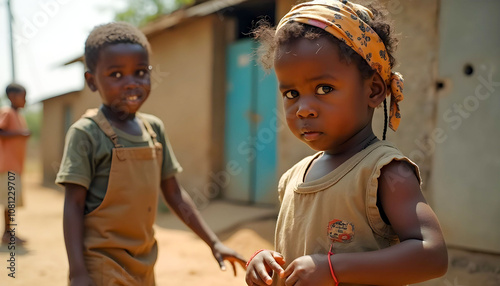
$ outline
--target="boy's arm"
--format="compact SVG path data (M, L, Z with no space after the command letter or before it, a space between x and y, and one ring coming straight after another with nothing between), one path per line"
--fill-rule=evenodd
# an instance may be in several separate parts
M168 205L187 226L191 229L204 241L209 245L212 250L214 256L218 262L222 270L225 270L224 260L228 260L233 267L234 273L236 276L236 268L234 264L236 262L245 268L246 261L238 254L233 250L225 246L212 231L201 216L188 193L178 184L175 176L162 180L161 187L163 195Z
M29 137L30 135L30 134L29 130L19 130L11 131L0 129L0 137Z
M413 171L406 162L394 161L382 168L379 180L379 196L384 210L393 228L399 237L401 243L381 250L369 252L335 254L331 256L332 265L339 282L364 284L393 285L411 284L435 278L444 275L447 269L447 250L437 218L432 210L425 200L421 192L419 183ZM312 255L298 258L296 265L292 266L293 262L285 271L285 275L294 280L301 280L301 273L296 270L298 266L307 265L317 265L316 269L323 277L322 281L333 281L332 277L324 277L324 275L330 276L330 272L326 255Z
M82 281L83 283L77 285L94 285L90 278L84 262L83 249L83 242L84 226L83 222L85 201L87 190L85 187L74 184L65 184L65 198L64 205L63 226L65 243L69 262L69 277L72 285L76 285L76 280Z

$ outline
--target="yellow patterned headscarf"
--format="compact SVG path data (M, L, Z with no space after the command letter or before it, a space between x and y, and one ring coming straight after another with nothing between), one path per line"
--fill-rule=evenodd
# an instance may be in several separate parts
M397 131L401 117L398 103L403 100L403 78L401 74L396 72L392 72L385 45L378 35L371 27L358 17L357 12L371 19L373 18L373 13L367 8L361 5L349 2L345 0L341 1L335 0L316 0L296 5L283 17L277 27L276 32L288 23L293 21L317 27L323 29L342 41L363 57L370 66L381 75L388 87L388 92L391 96L389 120L389 126L392 130Z

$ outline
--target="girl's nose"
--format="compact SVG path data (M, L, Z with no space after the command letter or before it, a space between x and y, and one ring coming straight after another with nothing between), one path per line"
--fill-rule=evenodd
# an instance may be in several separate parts
M311 101L313 100L309 99L301 99L298 103L298 108L296 114L297 118L308 118L312 117L313 118L318 116L317 111L314 107Z

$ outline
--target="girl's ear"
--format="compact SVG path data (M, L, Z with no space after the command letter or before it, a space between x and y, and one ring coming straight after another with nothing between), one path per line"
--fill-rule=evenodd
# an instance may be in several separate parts
M95 92L97 89L95 82L95 78L93 74L91 72L87 71L86 71L84 75L85 76L85 80L87 84L91 91Z
M386 96L388 87L387 86L382 78L379 73L375 72L373 76L369 79L370 83L371 94L369 96L369 100L368 98L369 105L371 108L375 108L379 106L384 100Z

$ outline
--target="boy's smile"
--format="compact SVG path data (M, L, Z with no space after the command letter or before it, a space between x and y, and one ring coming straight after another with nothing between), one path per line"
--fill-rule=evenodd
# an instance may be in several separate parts
M313 40L305 39L297 39L280 47L276 56L274 65L279 84L280 90L283 95L284 107L288 126L294 135L314 149L331 153L339 153L359 142L352 142L354 136L367 128L371 131L371 120L373 109L369 107L368 101L371 91L368 81L362 79L361 74L355 63L347 63L346 59L341 58L338 46L325 36Z
M95 71L90 71L85 74L87 82L91 90L99 92L104 105L123 119L136 113L148 97L150 90L150 69L147 50L138 44L120 43L107 46L101 50Z

